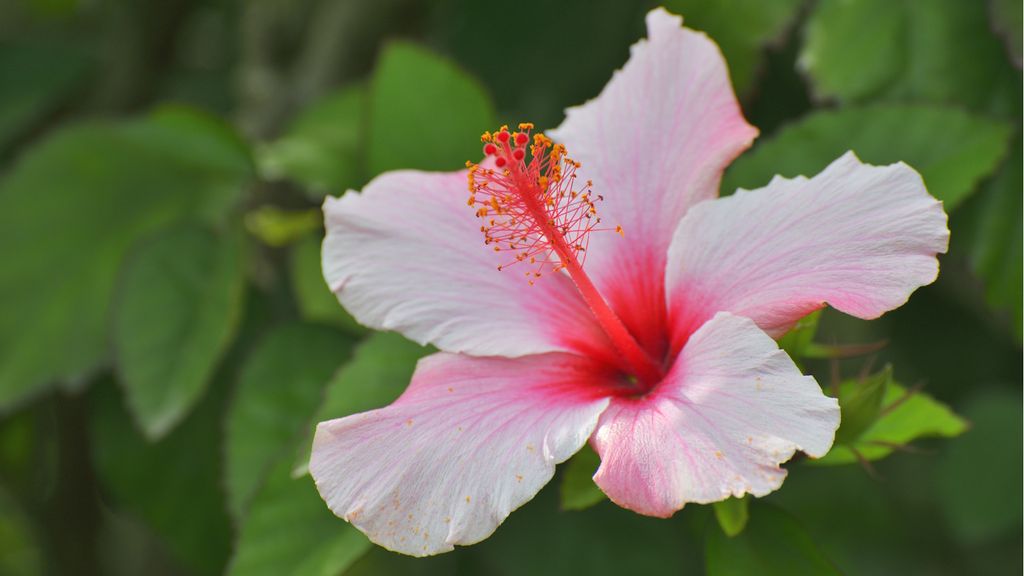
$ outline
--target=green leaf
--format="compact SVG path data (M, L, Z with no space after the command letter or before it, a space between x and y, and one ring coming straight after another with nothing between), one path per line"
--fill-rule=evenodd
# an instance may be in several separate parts
M69 98L84 79L89 69L89 63L83 51L72 46L52 41L18 46L5 46L0 52L0 150L4 149Z
M142 243L132 252L120 276L112 330L114 357L125 391L128 407L145 434L151 439L161 438L182 419L201 396L212 378L218 362L232 341L240 319L244 289L240 238L233 234L219 236L195 224L169 229Z
M683 15L685 26L706 32L720 47L728 65L735 92L745 94L751 89L758 71L762 64L765 47L780 39L797 17L803 0L786 0L767 2L760 0L721 0L714 2L703 0L669 0L664 4L671 12Z
M805 356L806 352L813 342L814 337L817 332L821 311L820 309L799 320L783 337L778 340L778 345L793 359L799 363L799 360Z
M988 0L990 20L993 29L1002 39L1006 49L1012 60L1019 69L1022 65L1022 44L1024 40L1024 5L1016 0Z
M253 498L248 511L239 526L238 538L228 572L231 576L318 576L340 574L373 546L365 536L349 524L333 515L319 495L311 479L307 477L292 479L289 474L290 462L283 458L268 474L266 482Z
M882 371L862 379L849 382L846 386L840 385L839 390L839 403L841 411L841 424L835 435L835 442L839 444L851 444L857 441L878 419L882 408L882 403L889 386L893 383L891 366L887 365Z
M950 444L940 460L936 476L939 504L952 532L964 545L973 546L1002 537L1019 540L1019 532L1022 519L1022 479L1021 404L1022 400L1019 391L1001 390L982 390L972 395L964 406L963 413L973 424L972 429L959 440Z
M593 481L593 476L600 464L600 460L597 454L586 444L582 449L567 462L563 468L563 474L560 486L561 509L566 510L583 510L604 501L607 497Z
M800 66L809 73L815 91L819 96L853 102L882 99L944 104L961 104L978 111L995 111L1008 116L1019 110L1019 77L1007 61L1000 43L989 31L985 2L942 0L923 2L912 0L823 0L816 4L806 26L806 41L799 59Z
M866 460L878 460L890 454L897 447L902 446L922 437L955 437L967 430L968 423L943 404L923 393L906 389L890 379L888 369L868 379L868 386L854 381L848 381L840 384L840 399L843 420L836 438L836 443L828 454L817 460L810 460L811 464L832 465L855 463L862 458ZM874 395L881 386L871 387L871 381L882 381L881 374L885 376L884 395L881 400L881 407L874 413ZM852 417L847 422L848 412Z
M311 231L320 229L322 225L322 212L318 209L296 210L284 210L272 205L266 205L246 213L245 224L247 230L266 245L277 247L288 245L303 237L308 235Z
M1022 324L1022 304L1024 297L1024 252L1022 245L1024 230L1022 223L1022 188L1022 150L1020 137L1018 137L1005 163L993 180L982 189L959 228L959 232L966 235L971 266L975 273L984 282L986 299L993 308L1009 311L1012 326L1019 343L1024 337L1024 328Z
M561 0L555 10L549 0L519 0L513 5L501 6L476 0L448 0L432 3L432 26L430 41L478 76L492 92L499 110L512 115L508 120L534 122L539 129L557 126L563 120L565 107L581 103L596 96L608 81L613 70L625 62L631 46L645 36L645 15L655 3L607 1L595 5L594 0ZM525 24L505 36L513 41L497 42L494 26L465 23L487 23L506 19Z
M131 419L120 405L119 394L112 382L97 386L92 395L92 413L89 420L94 463L97 475L110 499L105 504L137 513L159 535L174 557L195 574L212 575L222 573L230 543L230 525L220 484L222 414L228 387L219 381L209 391L192 413L172 432L159 442L150 444L133 428Z
M310 421L308 440L301 445L293 474L299 476L307 473L312 436L316 423L382 407L394 401L408 385L418 360L432 350L412 342L395 333L374 332L357 346L350 361L334 374L326 388L324 400Z
M581 512L567 513L558 509L558 486L549 484L535 498L512 514L491 537L471 549L477 564L471 573L501 576L560 576L571 575L606 576L620 575L673 576L699 573L687 567L700 555L695 545L698 539L687 532L685 523L689 520L703 520L700 525L707 525L711 511L695 506L686 508L670 521L648 517L611 505L597 506Z
M289 272L292 289L302 318L308 321L332 324L351 334L359 336L367 333L368 329L358 324L346 310L342 307L337 298L329 289L324 278L321 266L321 247L322 237L318 235L308 235L292 247L289 262Z
M720 530L710 530L706 538L705 558L707 574L711 576L736 576L754 574L761 576L784 575L789 576L839 574L838 570L819 550L805 530L795 519L780 509L764 503L755 503L748 525L742 533L734 537L730 537Z
M251 162L224 126L211 119L179 110L166 110L143 119L123 122L91 122L65 127L26 152L0 183L0 242L5 254L0 276L0 413L8 410L58 381L68 384L80 383L107 360L109 335L108 319L116 275L132 243L175 221L197 215L208 221L222 220L228 207L235 203L251 174Z
M24 576L44 575L43 551L35 528L16 500L9 495L6 490L0 489L0 573Z
M414 169L450 171L462 169L467 160L478 160L482 155L479 136L483 131L493 129L495 124L494 110L489 96L475 80L444 59L412 44L392 43L385 48L374 72L369 100L368 171L371 176L393 169Z
M734 537L742 533L748 522L749 518L749 498L745 497L739 498L732 497L725 500L713 503L714 513L720 527L725 535L730 537Z
M304 109L281 138L260 148L258 156L261 173L269 180L288 178L303 184L308 197L318 199L330 194L339 195L348 189L360 186L365 178L363 142L365 127L367 90L363 85L357 85L332 93Z
M866 163L881 165L903 161L921 173L931 194L944 202L947 211L951 211L974 190L981 179L992 173L1007 151L1011 130L1008 125L951 108L924 106L875 105L868 107L816 112L785 128L738 159L729 169L721 187L724 193L740 188L750 189L765 186L776 173L790 178L799 175L813 176L848 150L853 150Z
M321 403L324 388L337 368L349 357L352 342L348 337L328 327L312 325L295 324L279 328L268 334L250 353L241 371L235 393L226 419L226 469L225 478L230 508L236 518L241 517L245 508L275 461L290 455L311 417Z

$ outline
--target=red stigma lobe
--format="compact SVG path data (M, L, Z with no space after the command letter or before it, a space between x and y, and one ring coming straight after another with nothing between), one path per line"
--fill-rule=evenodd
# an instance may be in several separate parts
M568 274L614 347L621 355L622 369L652 387L664 375L664 368L643 350L602 296L583 268L590 233L599 230L596 203L604 199L593 194L590 181L580 188L576 188L576 171L582 165L566 155L566 148L539 133L531 136L533 124L523 123L513 135L503 125L494 135L486 131L481 137L487 159L493 161L494 169L467 161L469 198L467 204L476 210L485 244L496 252L510 253L508 262L498 266L498 270L525 261L530 268L525 274L530 285L547 269ZM617 226L615 230L622 235L622 228Z
M525 273L531 285L547 269L557 272L571 265L580 265L585 257L589 235L601 221L597 214L596 204L603 197L593 195L590 181L580 188L576 188L576 171L581 165L567 156L565 147L538 133L531 136L532 124L522 123L514 134L505 125L493 134L485 132L481 139L485 144L482 150L496 168L489 168L469 162L468 185L470 194L467 204L476 209L476 216L482 220L481 231L484 235L484 243L496 252L509 252L509 261L499 266L499 270L521 262L527 262L531 269Z

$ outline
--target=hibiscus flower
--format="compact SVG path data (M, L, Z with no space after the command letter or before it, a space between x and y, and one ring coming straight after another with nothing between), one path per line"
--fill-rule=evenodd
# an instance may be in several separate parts
M456 173L401 171L382 174L363 189L326 200L323 266L328 285L359 322L376 329L392 330L442 351L420 360L406 393L386 408L319 423L309 469L328 507L385 548L412 555L434 554L487 538L512 511L531 499L552 477L557 466L590 442L602 461L593 479L614 503L643 514L667 518L688 503L708 503L747 493L760 497L780 487L787 471L779 466L799 450L818 458L829 451L839 422L839 407L774 342L801 317L826 305L861 318L874 318L904 303L916 288L934 281L948 241L945 212L907 165L869 166L847 152L814 178L775 179L764 188L716 199L723 170L758 134L742 117L721 54L711 39L683 27L681 19L659 9L647 15L648 39L633 46L629 60L595 100L567 111L565 123L547 135L529 135L530 125L485 135L485 162Z

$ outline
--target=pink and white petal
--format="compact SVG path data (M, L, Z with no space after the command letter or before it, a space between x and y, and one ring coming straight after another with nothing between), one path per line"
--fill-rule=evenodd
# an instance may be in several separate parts
M678 349L692 330L719 310L752 318L766 332L779 337L804 315L827 304L854 316L870 320L905 303L914 290L935 280L938 272L937 254L946 252L949 236L946 217L941 202L929 195L919 174L903 163L880 167L864 164L850 151L813 178L775 179L764 188L710 201L694 207L681 222L670 249L666 282L674 346Z
M573 349L581 342L600 349L607 341L571 281L563 275L551 275L530 287L517 266L499 272L498 265L508 263L509 256L496 253L485 243L474 210L467 206L466 172L436 173L402 171L383 174L368 184L361 193L351 191L340 198L327 198L324 204L326 234L322 254L324 276L341 303L361 323L376 329L397 331L422 344L432 344L443 350L478 355L516 356Z
M592 233L585 268L637 338L648 345L664 338L664 303L663 278L666 253L677 225L692 204L717 196L722 171L756 138L757 130L745 121L731 86L725 61L715 43L704 34L682 27L682 19L659 8L647 14L648 39L633 45L629 61L612 78L597 98L567 111L567 118L550 136L566 145L570 156L581 162L580 177L593 180L593 190L605 198L598 206L598 214L609 227L623 226L625 238L611 233Z
M840 417L837 400L825 396L813 378L802 375L784 351L749 319L721 312L694 333L666 379L644 398L614 399L601 418L592 443L602 459L594 480L613 501L624 507L646 515L668 517L688 503L709 503L748 493L760 497L780 487L787 473L778 465L790 459L797 449L817 458L829 452Z
M438 353L420 361L408 390L389 407L318 424L309 468L321 495L333 512L354 525L374 542L393 551L416 556L435 554L486 539L512 511L531 499L551 478L557 465L579 450L592 433L609 400L599 392L604 373L583 356L555 353L518 358L484 358Z

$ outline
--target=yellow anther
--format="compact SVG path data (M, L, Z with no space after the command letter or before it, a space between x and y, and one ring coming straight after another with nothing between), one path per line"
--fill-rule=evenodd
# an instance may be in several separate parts
M520 123L518 126L519 129L523 131L528 131L533 129L535 124L531 123Z
M489 142L492 140L492 136L490 132L489 131L485 131L481 136L481 142Z
M624 233L623 229L621 225L617 225L615 230L619 235L624 237Z

